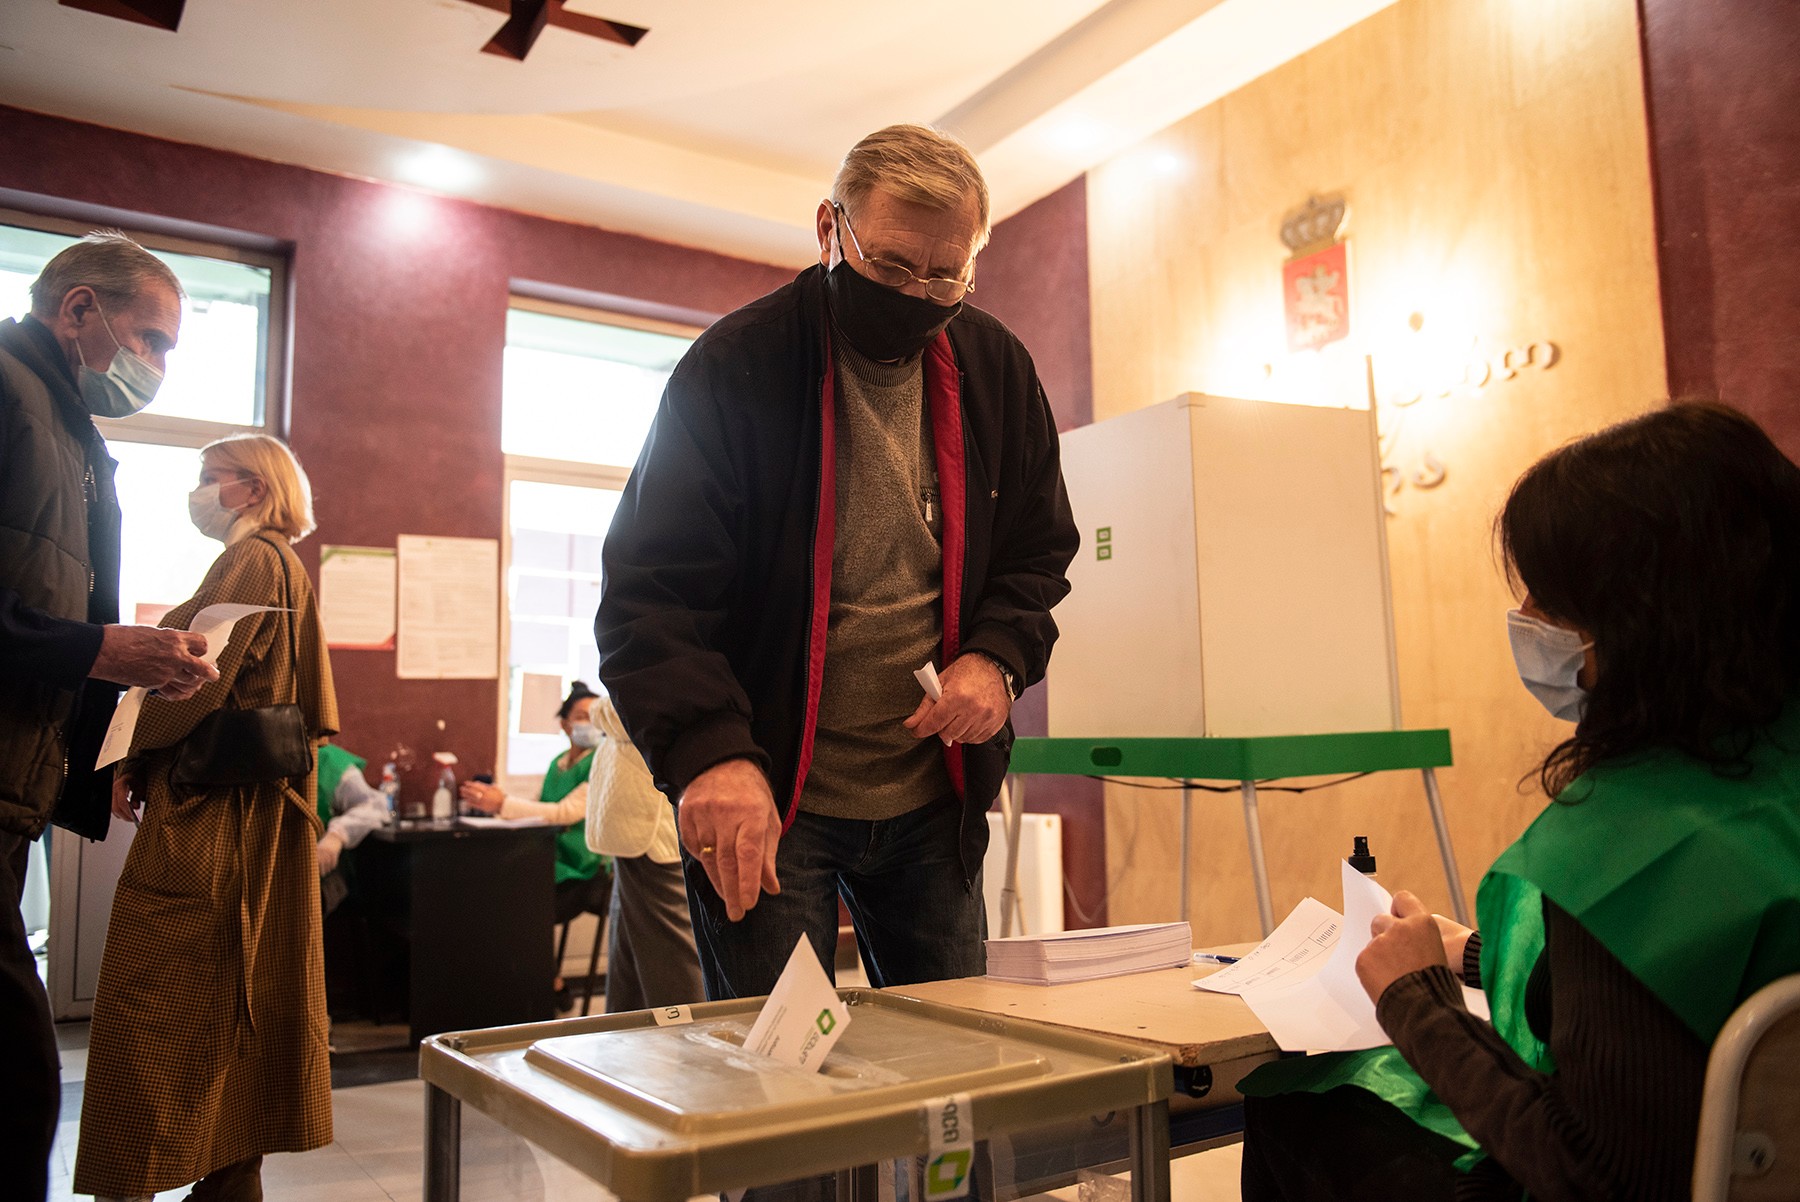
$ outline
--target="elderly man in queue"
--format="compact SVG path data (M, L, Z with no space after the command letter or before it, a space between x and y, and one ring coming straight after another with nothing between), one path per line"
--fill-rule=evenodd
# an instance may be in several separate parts
M886 986L983 972L985 815L1008 767L1011 702L1044 673L1056 632L1049 610L1067 593L1065 570L1078 544L1060 472L1056 427L1029 353L1000 322L965 301L990 226L987 188L975 160L957 140L922 126L890 126L850 150L815 218L820 261L789 284L723 318L698 339L673 374L604 546L605 579L596 624L602 679L664 792L676 802L693 923L709 998L768 993L803 934L830 971L842 895L873 982ZM926 697L913 673L928 663L940 674L941 698Z
M103 835L111 774L94 771L96 755L122 685L142 685L179 700L218 675L203 659L205 638L190 633L118 624L120 521L111 459L92 417L125 418L151 402L179 332L182 290L169 267L120 233L96 233L55 255L32 285L30 314L0 323L0 759L0 1025L10 1045L0 1062L0 1095L12 1100L11 1134L0 1153L0 1175L20 1197L43 1197L60 1098L58 1063L49 1009L19 908L29 842L41 836L59 804L94 815Z

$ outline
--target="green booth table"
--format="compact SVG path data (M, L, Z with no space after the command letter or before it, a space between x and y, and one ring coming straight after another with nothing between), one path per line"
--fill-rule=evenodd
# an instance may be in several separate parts
M1281 778L1397 770L1420 770L1457 921L1472 924L1444 815L1435 769L1452 765L1450 733L1446 728L1259 737L1082 739L1066 737L1017 739L1012 752L1013 796L1008 819L1014 824L1022 807L1022 784L1015 777L1032 774L1166 778L1183 783L1181 825L1181 919L1187 920L1192 791L1184 782L1199 780L1239 781L1261 927L1265 936L1273 930L1274 918L1264 854L1258 804L1258 784Z

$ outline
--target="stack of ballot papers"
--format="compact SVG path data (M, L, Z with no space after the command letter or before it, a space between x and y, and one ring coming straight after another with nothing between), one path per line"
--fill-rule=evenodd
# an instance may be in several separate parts
M1107 927L1042 935L989 939L985 942L989 978L1035 984L1052 984L1106 977L1186 964L1191 953L1191 931L1186 922Z
M1341 871L1344 902L1343 914L1308 896L1263 943L1230 966L1192 983L1196 989L1240 995L1284 1051L1352 1051L1384 1046L1391 1042L1376 1020L1375 1008L1355 973L1355 960L1370 940L1372 918L1391 911L1392 898L1383 887L1344 862ZM1464 985L1466 1008L1483 1018L1489 1017L1485 995Z

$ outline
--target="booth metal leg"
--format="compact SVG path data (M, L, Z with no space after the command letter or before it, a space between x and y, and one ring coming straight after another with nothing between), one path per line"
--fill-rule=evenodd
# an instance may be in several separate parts
M1022 821L1024 787L1022 777L1010 773L1003 783L1001 796L1003 834L1006 842L1005 874L1002 883L1000 911L1002 938L1025 933L1022 904L1018 892L1018 870Z
M437 1086L426 1084L424 1190L424 1202L458 1202L460 1195L461 1102Z
M873 1164L838 1170L836 1174L836 1196L839 1202L879 1202L880 1192L880 1164Z
M1131 1113L1129 1133L1129 1159L1133 1202L1168 1202L1171 1196L1170 1161L1169 1103L1165 1098L1155 1103L1135 1108Z
M1457 921L1466 926L1472 925L1443 809L1434 769L1426 766L1422 771L1426 794L1451 896L1453 910Z
M1180 894L1179 917L1182 922L1189 922L1190 898L1191 824L1191 788L1184 784L1182 788L1180 831L1181 854L1180 859Z
M1265 937L1274 930L1273 909L1267 870L1264 854L1256 788L1253 780L1241 781L1245 824L1262 932Z

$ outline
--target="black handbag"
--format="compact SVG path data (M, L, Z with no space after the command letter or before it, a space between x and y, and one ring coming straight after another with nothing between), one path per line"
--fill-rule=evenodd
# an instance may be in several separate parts
M169 776L171 785L184 789L254 784L306 776L314 767L314 749L298 699L299 673L295 609L287 558L276 548L283 567L291 659L294 673L295 701L288 703L240 709L220 709L201 720L181 744Z

